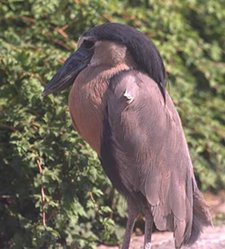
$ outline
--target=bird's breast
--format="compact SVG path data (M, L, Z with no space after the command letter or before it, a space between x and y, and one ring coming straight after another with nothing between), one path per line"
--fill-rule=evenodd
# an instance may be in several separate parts
M69 108L74 127L84 140L86 140L93 149L100 155L100 147L102 128L102 121L104 109L104 98L103 96L107 88L107 82L99 78L98 81L94 80L89 80L86 74L85 78L80 75L74 83L70 92L69 99Z
M100 151L102 130L102 126L105 108L106 100L106 92L111 77L120 71L128 69L128 65L122 65L112 68L107 68L106 66L100 67L89 67L85 69L79 74L74 83L71 89L69 96L69 107L70 113L74 127L84 140L100 155Z

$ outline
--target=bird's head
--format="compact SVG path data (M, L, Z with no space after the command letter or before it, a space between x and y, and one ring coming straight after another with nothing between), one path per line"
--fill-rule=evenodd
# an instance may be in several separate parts
M116 63L127 50L131 56L136 66L135 69L147 74L157 83L163 95L165 94L166 80L166 75L164 65L160 55L158 51L150 39L146 35L127 25L115 23L107 23L92 28L83 34L79 40L77 50L72 53L46 86L43 93L45 96L49 94L58 92L72 85L80 72L89 65L92 61L96 62L102 60L109 62L111 59L111 63ZM102 56L97 57L100 53ZM114 43L116 47L112 47Z

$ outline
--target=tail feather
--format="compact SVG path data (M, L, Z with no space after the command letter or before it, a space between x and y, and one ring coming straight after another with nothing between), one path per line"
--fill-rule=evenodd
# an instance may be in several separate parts
M198 189L197 188L194 190L193 199L193 216L192 229L190 237L185 241L184 240L184 245L188 245L189 246L193 244L199 237L202 231L205 226L210 226L212 225L212 221L208 206L207 205L202 195Z

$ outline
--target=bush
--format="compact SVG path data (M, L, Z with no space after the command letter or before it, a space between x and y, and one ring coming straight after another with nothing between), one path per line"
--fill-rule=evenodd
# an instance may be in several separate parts
M224 76L225 70L223 44L224 46L224 30L221 24L225 22L225 12L222 1L209 0L175 1L113 1L109 3L105 1L47 0L36 0L25 1L3 0L0 7L0 162L0 248L93 248L96 242L105 242L115 244L120 238L126 212L125 203L112 187L102 171L95 153L86 145L72 128L67 108L67 92L58 96L42 97L42 87L52 77L56 70L74 48L79 35L89 27L108 21L121 22L132 25L151 37L159 49L165 62L169 80L169 90L181 116L191 153L196 174L203 190L218 190L225 187L225 93Z

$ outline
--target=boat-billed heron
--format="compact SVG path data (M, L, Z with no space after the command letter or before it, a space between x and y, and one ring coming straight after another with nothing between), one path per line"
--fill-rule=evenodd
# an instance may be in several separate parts
M158 230L169 230L174 232L175 247L180 249L182 245L190 245L197 240L204 226L211 225L211 220L208 208L196 184L192 164L180 119L172 101L166 90L166 74L162 59L158 51L150 39L142 33L126 25L114 23L107 23L93 28L83 34L79 40L77 50L72 53L45 88L44 95L57 92L71 86L69 97L69 107L73 125L78 132L90 145L97 153L105 172L117 190L125 196L128 206L128 217L125 235L122 249L128 249L135 220L140 213L145 216L145 229L144 248L150 248L153 223Z

